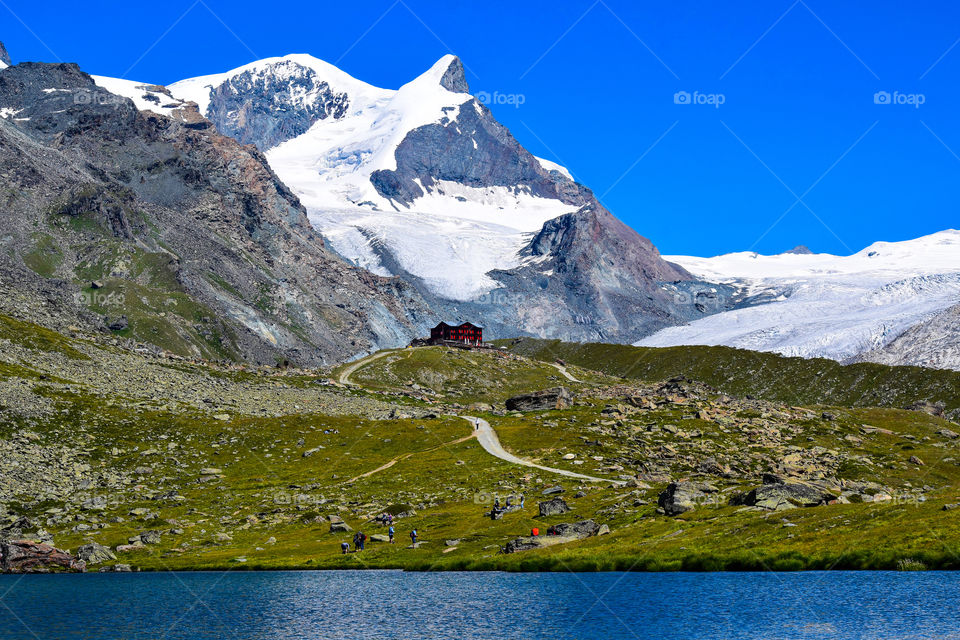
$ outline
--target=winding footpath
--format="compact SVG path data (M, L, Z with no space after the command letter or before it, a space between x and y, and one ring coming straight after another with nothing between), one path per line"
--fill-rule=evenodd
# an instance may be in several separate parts
M338 377L339 384L346 386L360 386L355 383L351 382L349 377L359 369L376 360L389 355L400 352L395 350L388 351L380 351L357 360L350 364L341 371Z
M493 456L510 463L533 468L567 477L593 482L601 482L622 485L623 481L590 476L566 470L543 466L516 456L508 452L503 448L495 431L487 421L480 418L469 416L461 416L474 426L476 436L483 449Z
M568 380L572 382L578 383L582 383L582 381L578 379L568 372L565 366L561 365L557 363L546 363L555 368Z
M483 449L491 455L507 462L571 478L592 482L610 483L623 486L624 481L596 477L561 469L544 466L511 454L503 448L495 431L485 419L469 416L460 416L472 424L474 430L472 434L463 438L440 446L460 443L475 437ZM344 386L360 386L350 381L350 376L362 367L378 359L399 351L381 351L360 359L345 367L338 376L338 382ZM378 468L351 479L346 483L352 483L362 478L368 477L393 466L398 462L415 454L409 453L397 457ZM581 382L569 373L564 366L554 363L548 363L559 371L564 377L573 382Z

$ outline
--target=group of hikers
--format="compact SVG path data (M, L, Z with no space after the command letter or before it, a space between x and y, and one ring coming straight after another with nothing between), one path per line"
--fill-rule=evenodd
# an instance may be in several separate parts
M522 493L519 497L518 505L514 503L514 496L508 496L505 501L505 505L501 506L499 495L494 497L494 506L489 514L492 520L500 519L505 512L513 510L517 508L524 509L525 503L525 497Z
M394 517L388 514L380 515L376 520L388 526L389 544L395 544L395 528L392 523ZM353 540L354 552L359 552L364 550L367 536L364 532L359 531L354 534ZM418 538L419 535L416 527L410 531L410 536L413 548L417 546ZM343 541L341 545L342 554L347 554L350 549L350 543Z

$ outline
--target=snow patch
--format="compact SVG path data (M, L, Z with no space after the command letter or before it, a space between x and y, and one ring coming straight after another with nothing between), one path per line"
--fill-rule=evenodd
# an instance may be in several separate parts
M546 159L534 156L545 170L550 171L556 171L558 172L573 182L574 179L570 171L566 167Z

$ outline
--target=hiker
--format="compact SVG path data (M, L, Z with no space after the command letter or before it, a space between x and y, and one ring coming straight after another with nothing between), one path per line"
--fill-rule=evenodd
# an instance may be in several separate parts
M357 532L353 537L353 543L355 551L355 552L359 551L359 532Z
M525 498L523 494L521 494L520 499L520 508L523 509L524 507Z
M391 525L388 530L389 540L389 541L392 545L394 542L395 530L393 526Z
M412 529L414 530L411 530L410 535L412 541L412 545L416 547L417 543L418 533L416 529Z
M365 542L367 538L366 534L362 533L364 532L359 532L359 551L363 551L365 547Z
M499 510L500 508L500 501L498 496L496 497L495 498L494 509Z
M342 554L347 554L349 550L350 545L346 542L342 542L341 545Z

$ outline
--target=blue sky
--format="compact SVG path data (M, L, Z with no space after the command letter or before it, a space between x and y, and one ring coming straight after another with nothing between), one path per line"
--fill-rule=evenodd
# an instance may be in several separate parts
M474 92L500 98L493 111L533 153L565 164L615 214L655 242L663 252L707 255L749 249L773 254L803 243L818 251L849 253L877 240L902 240L958 226L960 179L960 5L950 2L771 0L741 2L593 0L554 2L430 2L415 0L344 2L177 0L143 3L0 0L0 35L15 60L74 61L92 73L160 83L229 69L263 57L303 51L334 63L359 78L384 87L399 87L450 51L462 57Z

